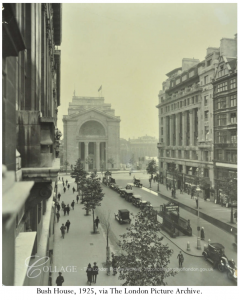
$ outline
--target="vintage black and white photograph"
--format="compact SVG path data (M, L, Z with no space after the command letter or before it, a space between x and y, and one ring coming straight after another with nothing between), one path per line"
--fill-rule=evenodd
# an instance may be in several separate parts
M127 294L165 293L159 287L173 288L193 293L191 287L231 287L237 286L237 3L13 3L2 3L2 285L35 287L35 294L50 293L52 288L77 287L77 293L81 296L97 287L108 287L112 295L121 289Z

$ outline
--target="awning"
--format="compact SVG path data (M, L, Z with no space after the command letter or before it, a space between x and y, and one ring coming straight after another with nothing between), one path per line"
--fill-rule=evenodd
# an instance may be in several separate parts
M28 263L29 259L31 256L35 240L36 234L36 232L21 232L23 233L19 233L19 234L15 241L15 271L14 286L23 286L24 284L25 279L27 275L27 270L28 266L24 262Z

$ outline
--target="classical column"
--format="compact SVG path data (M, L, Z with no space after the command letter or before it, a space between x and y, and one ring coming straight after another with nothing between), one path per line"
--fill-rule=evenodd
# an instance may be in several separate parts
M176 146L179 146L179 142L180 128L180 116L178 112L175 116L176 120L176 131L175 129L176 133L175 131L176 139Z
M186 144L186 112L183 112L182 115L182 146L184 146L185 148Z
M173 146L173 115L171 115L170 118L170 146Z
M96 142L96 168L98 172L100 169L100 142Z
M88 157L88 146L89 142L84 142L85 144L85 161ZM86 164L85 162L85 171L88 171L89 169L89 164L88 163Z
M189 116L190 118L190 146L193 146L194 144L194 109L192 109L188 112L190 112Z

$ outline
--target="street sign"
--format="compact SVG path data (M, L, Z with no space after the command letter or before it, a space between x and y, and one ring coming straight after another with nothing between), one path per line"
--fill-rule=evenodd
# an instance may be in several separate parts
M165 206L165 208L166 212L171 211L179 211L179 206L177 205L172 205L168 206Z

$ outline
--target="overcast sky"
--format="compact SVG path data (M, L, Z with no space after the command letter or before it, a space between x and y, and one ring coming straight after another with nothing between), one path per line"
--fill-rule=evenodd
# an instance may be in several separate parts
M83 96L98 97L98 87L103 86L103 94L106 103L110 103L116 115L121 117L120 130L120 137L125 139L147 135L155 136L158 140L158 110L156 106L158 102L158 94L163 82L166 78L165 74L180 66L183 58L196 58L203 61L208 47L219 47L221 37L233 38L237 31L237 9L236 4L82 4L63 4L62 43L60 48L62 52L61 61L61 104L58 115L58 128L63 132L62 116L67 114L68 105L72 98L75 86L76 96Z

